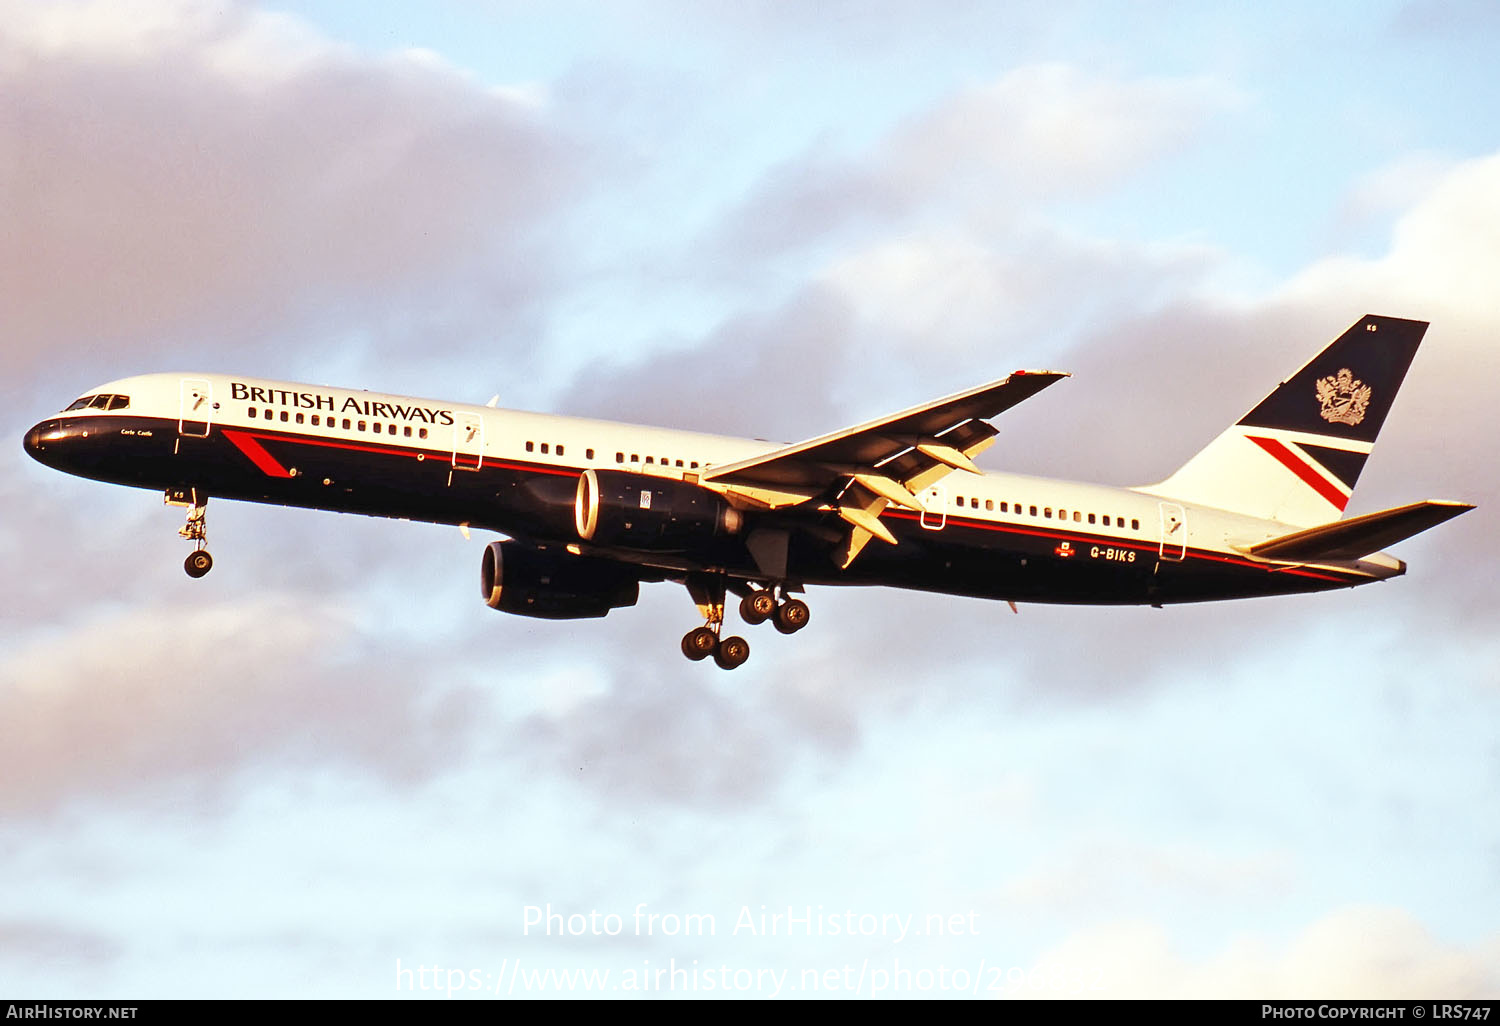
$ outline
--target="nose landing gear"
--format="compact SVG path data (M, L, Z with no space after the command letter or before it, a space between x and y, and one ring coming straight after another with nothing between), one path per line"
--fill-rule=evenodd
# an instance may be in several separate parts
M205 576L213 567L213 558L206 548L207 541L206 528L207 496L200 496L196 489L170 489L166 493L164 502L168 505L187 507L186 522L178 531L181 537L195 543L195 548L184 561L184 569L188 576L196 579Z

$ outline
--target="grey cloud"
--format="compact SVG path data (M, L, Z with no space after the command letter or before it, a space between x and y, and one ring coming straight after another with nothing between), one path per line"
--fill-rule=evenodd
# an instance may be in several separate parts
M22 971L53 970L59 967L77 967L91 966L96 969L116 963L123 950L121 942L98 932L74 929L51 923L12 919L0 921L0 964L8 962Z
M1168 158L1195 143L1219 115L1244 103L1235 91L1211 79L1117 79L1057 63L1017 67L990 83L961 90L899 126L865 152L850 157L825 151L823 144L772 169L719 228L715 241L737 255L764 257L819 244L848 231L867 232L904 224L923 212L940 212L944 221L982 219L991 224L1014 226L1039 203L1113 188L1139 168Z
M46 814L75 801L141 800L163 788L181 788L195 809L214 809L248 771L277 764L354 766L397 787L418 782L463 756L479 706L474 692L442 680L442 662L392 650L358 634L345 618L307 602L266 595L232 604L156 605L104 613L56 638L41 634L1 662L0 775L6 782L0 801L12 814Z
M640 362L593 366L555 403L558 411L664 426L790 440L833 429L839 422L829 395L840 391L845 372L858 373L859 357L847 306L827 290L812 286L769 313L745 313L725 321L707 337L688 347L660 352Z
M301 314L359 296L382 305L456 279L491 295L496 311L520 304L547 272L535 226L576 187L566 156L571 145L537 112L433 63L398 55L376 61L319 43L287 54L259 12L188 5L140 37L101 45L85 11L71 25L64 7L47 46L22 32L1 44L0 85L8 100L0 127L13 158L0 171L0 190L11 199L0 212L0 230L10 242L0 257L0 302L9 312L5 364L13 375L77 355L110 366L112 351L140 352L228 335L241 341L268 334Z

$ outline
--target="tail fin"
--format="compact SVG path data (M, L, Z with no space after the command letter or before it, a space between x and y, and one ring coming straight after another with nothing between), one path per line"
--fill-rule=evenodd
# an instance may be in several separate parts
M1339 520L1425 331L1427 322L1366 315L1166 480L1142 491L1303 527Z

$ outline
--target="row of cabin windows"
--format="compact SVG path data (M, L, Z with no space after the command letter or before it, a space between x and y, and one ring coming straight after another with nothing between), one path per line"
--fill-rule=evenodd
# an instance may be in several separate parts
M642 460L639 454L631 454L628 462L655 465L659 462L660 465L664 466L688 469L699 469L699 461L685 461L681 459L673 460L667 457L663 457L658 461L655 457L648 455ZM624 464L626 460L626 454L622 452L616 452L616 464Z
M1079 523L1095 524L1100 521L1093 512L1085 514L1074 509L1071 513L1072 522ZM1115 516L1112 521L1111 515L1105 514L1102 518L1102 526L1124 528L1126 523L1126 517ZM1055 514L1057 519L1065 521L1069 519L1069 510L1058 508ZM1040 515L1047 519L1054 519L1054 510L1050 507L1042 507ZM980 506L980 500L976 497L969 497L968 502L969 508L977 510ZM1010 513L1010 502L1000 501L999 506L1000 513ZM995 511L995 500L984 500L984 508L988 511ZM1129 521L1131 530L1140 530L1140 519L1133 518ZM1029 505L1029 515L1035 517L1039 515L1039 508L1035 505ZM966 499L960 495L956 497L956 506L962 509L965 505ZM1015 507L1015 515L1023 515L1024 505L1016 502Z
M398 425L391 423L382 426L381 422L369 423L363 420L354 421L352 427L350 418L344 418L342 426L346 430L371 431L378 433L398 434ZM566 451L565 444L538 443L529 439L525 444L525 451L529 453L538 451L542 454L564 456ZM308 415L298 411L294 415L283 409L280 413L280 422L304 424ZM676 459L675 467L697 469L699 462ZM411 425L402 425L399 432L405 437L414 437ZM278 412L266 407L263 411L264 420L273 420ZM428 438L428 428L420 427L414 436L423 439ZM320 414L310 414L311 426L320 426ZM327 417L327 428L337 429L336 417ZM595 450L588 447L585 451L586 460L595 459ZM664 466L673 466L673 460L663 456L659 463ZM622 452L616 452L616 463L624 463L626 455ZM248 407L248 417L255 418L258 412L256 407ZM653 465L658 461L648 454L643 462ZM631 462L641 462L639 454L631 454Z
M700 465L698 461L688 461L666 457L645 456L643 461L639 454L630 454L629 462L680 468L697 470ZM539 452L544 455L554 453L559 456L565 455L565 444L558 444L551 446L546 442L538 443L529 440L525 444L525 452ZM617 451L615 455L616 464L623 464L627 462L626 452ZM595 457L595 449L587 448L585 452L585 458L592 461Z
M377 434L383 433L394 436L399 434L404 437L426 439L429 433L427 427L419 427L414 431L411 425L398 425L394 423L370 422L363 420L352 421L348 418L342 418L342 430L372 431ZM285 410L281 410L279 418L281 422L300 424L309 423L315 427L324 426L321 415L317 414L306 415L300 411L292 414ZM339 429L338 418L330 416L326 418L326 427L332 430ZM276 411L266 407L263 411L263 419L268 420L276 419ZM257 417L257 407L248 407L248 414L251 419Z

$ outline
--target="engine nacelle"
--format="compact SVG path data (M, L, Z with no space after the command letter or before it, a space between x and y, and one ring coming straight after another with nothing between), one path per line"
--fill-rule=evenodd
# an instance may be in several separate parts
M679 550L720 537L738 534L743 526L743 515L716 492L687 482L621 471L588 469L580 476L575 503L575 525L581 539L598 544L657 551Z
M639 594L639 580L629 569L607 561L576 556L559 549L537 549L516 541L492 542L484 552L481 576L482 594L489 606L508 613L547 619L597 618L605 616L611 609L635 605Z

